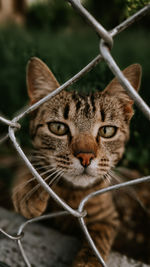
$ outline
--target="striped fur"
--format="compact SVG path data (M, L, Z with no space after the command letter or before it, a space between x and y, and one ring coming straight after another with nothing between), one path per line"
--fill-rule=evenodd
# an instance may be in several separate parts
M54 186L56 193L68 203L72 208L77 209L82 198L91 192L105 187L109 185L111 178L110 171L122 157L126 143L129 137L129 126L130 120L133 114L132 101L115 78L106 88L103 92L92 93L89 95L82 95L76 92L70 92L64 91L55 97L40 106L31 119L30 129L33 145L36 150L33 155L33 163L45 181L50 185ZM90 200L86 207L88 213L86 220L90 233L105 260L115 236L116 230L118 226L118 217L113 203L111 194L107 193L96 197ZM16 179L13 190L13 200L16 211L29 218L41 215L45 210L48 204L51 210L59 210L57 206L52 200L48 202L49 198L48 194L38 185L35 179L28 174L25 174L22 179ZM32 104L58 87L59 85L52 73L44 63L37 58L33 58L29 63L28 68L27 80L28 86L28 93ZM85 266L89 267L100 266L96 258L89 249L87 244L84 240L83 246L76 259L74 266ZM137 91L140 85L141 69L139 64L134 64L124 70L124 74L128 79ZM65 229L72 229L70 221L65 220L65 224L60 223L58 218L55 223L60 228ZM113 133L109 136L106 135L108 130Z

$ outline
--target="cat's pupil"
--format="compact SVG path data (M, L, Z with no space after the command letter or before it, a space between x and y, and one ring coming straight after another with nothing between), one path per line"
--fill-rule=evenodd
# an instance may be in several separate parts
M100 136L104 137L105 138L109 138L113 137L116 133L117 131L117 127L116 126L112 126L106 125L108 126L104 126L100 128L99 132Z
M59 136L67 134L68 130L68 126L60 122L50 122L49 124L48 122L48 127L51 132L56 135L60 135Z

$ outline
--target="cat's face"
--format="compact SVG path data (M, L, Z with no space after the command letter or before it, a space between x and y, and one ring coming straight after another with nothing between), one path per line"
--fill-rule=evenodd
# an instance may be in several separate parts
M129 135L129 123L133 113L132 107L133 101L127 95L115 78L106 88L103 92L99 92L86 96L82 96L75 92L68 92L64 91L59 94L40 106L31 122L31 131L34 148L38 149L39 165L48 166L58 177L61 176L75 186L86 187L106 177L110 169L115 166L122 156L124 151L124 147ZM37 58L34 58L29 62L27 79L28 83L28 92L32 103L36 102L42 97L46 95L58 87L58 83L46 65ZM139 65L135 64L124 70L124 73L135 89L139 88L141 73L141 69Z

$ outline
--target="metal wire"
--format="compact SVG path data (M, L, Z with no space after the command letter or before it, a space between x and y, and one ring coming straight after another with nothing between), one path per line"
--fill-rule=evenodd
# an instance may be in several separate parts
M14 146L21 157L24 161L26 165L30 171L37 180L41 185L50 195L54 200L72 215L76 217L82 217L86 215L86 213L84 212L80 214L79 212L73 209L62 200L48 185L42 178L33 166L25 155L23 151L17 141L15 137L14 130L14 128L10 127L9 128L9 136L12 141Z
M21 119L26 115L37 109L40 105L44 104L45 102L49 100L56 95L77 81L84 75L92 69L103 59L101 55L98 55L88 64L80 71L70 79L54 91L46 96L44 97L40 100L31 106L27 108L22 112L17 115L13 120L13 122L17 122Z
M135 14L110 31L107 31L81 4L79 0L67 0L72 6L93 28L102 40L101 39L100 46L100 53L102 54L97 55L94 59L75 75L54 91L30 107L25 109L16 116L11 120L6 119L0 115L0 121L8 126L9 126L9 133L5 137L0 140L0 143L4 141L9 137L12 141L13 145L23 160L25 164L40 184L50 195L64 210L60 212L50 214L41 216L27 221L20 225L18 232L16 236L8 234L4 230L0 228L0 233L15 241L17 240L18 246L26 266L31 267L31 263L27 256L22 244L23 232L28 224L42 220L49 219L53 217L60 216L71 215L77 218L86 237L93 251L97 257L99 261L103 267L107 267L107 266L100 254L92 239L85 223L84 218L86 216L86 212L84 209L86 203L92 198L98 195L103 194L110 191L117 190L124 187L150 181L150 176L140 178L123 183L115 185L93 192L88 195L81 201L79 205L78 210L74 210L57 195L45 182L35 169L26 156L17 141L15 135L15 131L20 129L20 125L18 122L19 120L36 109L41 105L50 99L75 82L89 71L95 67L100 61L105 60L108 66L117 78L121 84L137 105L148 119L150 120L150 109L148 106L133 88L126 78L125 78L120 69L112 57L110 53L113 43L113 37L147 14L150 10L150 3Z
M14 241L21 239L24 235L25 234L21 233L17 235L13 236L9 234L2 229L0 227L0 233L1 233L7 237L12 240L16 240Z
M150 11L150 4L147 5L137 12L127 19L117 26L112 30L110 31L110 35L113 37L117 34L121 32L130 26L134 23L139 20L144 16Z
M113 40L111 36L107 31L93 16L80 4L75 0L68 0L68 2L70 2L74 9L76 9L77 12L85 19L86 19L87 23L91 25L96 32L98 33L99 37L104 38L102 39L106 42L110 49L112 48L113 44Z
M119 68L114 60L111 55L108 48L103 40L101 40L100 45L100 50L103 57L111 70L117 78L120 83L124 88L130 96L135 102L135 103L148 119L149 121L150 119L150 109L146 103L143 100L123 74L121 70Z
M1 144L6 141L9 137L9 134L6 134L5 136L0 139L0 144Z
M12 121L8 120L3 117L0 116L0 121L5 124L15 128L18 128L19 130L20 126L19 124Z
M49 214L34 218L27 221L21 224L18 231L17 236L21 236L24 235L23 231L27 225L32 223L35 222L43 220L50 219L54 217L65 216L65 215L69 215L70 213L66 211L59 211L61 212L56 212ZM31 266L30 262L26 254L21 241L21 238L19 238L17 244L18 242L18 246L20 250L22 256L24 260L24 261L28 267L32 267Z

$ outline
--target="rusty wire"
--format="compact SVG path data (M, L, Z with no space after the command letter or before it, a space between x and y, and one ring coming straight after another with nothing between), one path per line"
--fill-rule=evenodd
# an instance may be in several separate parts
M124 88L137 105L141 110L146 117L150 120L150 109L148 106L134 89L128 81L124 76L115 61L112 57L110 51L113 45L113 37L128 27L143 16L147 14L150 10L150 4L149 4L120 24L110 31L107 31L81 4L79 0L67 0L72 6L88 23L94 29L101 39L99 46L100 50L100 54L96 56L93 60L80 71L70 79L54 91L31 106L27 108L18 115L11 120L6 119L0 115L0 122L8 126L8 131L7 135L3 137L0 141L0 143L5 141L8 138L10 138L16 150L19 154L30 171L41 185L50 195L64 210L64 211L53 213L29 220L24 223L20 225L16 236L10 235L0 228L0 232L9 238L13 240L17 240L19 249L26 265L26 266L31 267L31 264L23 248L22 242L23 232L26 226L31 223L38 221L52 218L52 217L68 215L70 214L77 218L86 237L90 245L102 266L107 267L107 266L100 254L93 241L89 233L85 223L84 218L86 216L86 212L84 209L85 205L89 200L97 195L105 193L109 191L117 190L124 187L133 185L148 181L150 181L150 176L140 178L108 187L89 194L81 201L79 205L78 210L73 209L66 203L49 187L36 170L30 162L24 153L22 149L18 143L15 136L15 132L21 128L21 125L17 122L22 118L59 93L66 88L74 83L86 73L95 67L100 61L105 60L108 66Z

